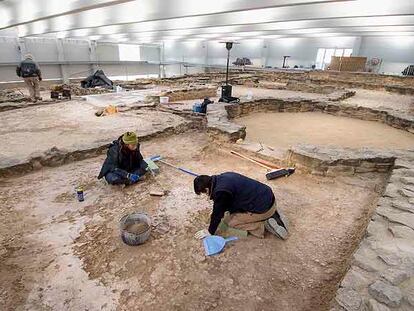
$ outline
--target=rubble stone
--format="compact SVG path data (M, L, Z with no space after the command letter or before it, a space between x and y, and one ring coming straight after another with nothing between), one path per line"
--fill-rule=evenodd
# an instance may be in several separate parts
M348 311L360 311L362 306L362 299L357 291L355 291L351 289L344 288L340 288L337 293L336 300L341 307Z
M388 306L393 307L397 307L401 304L402 295L401 291L398 287L390 285L382 281L378 280L379 281L376 281L370 285L368 290L371 296L375 298L376 300L385 304Z
M369 299L368 304L368 310L371 311L389 311L390 309L386 306L380 303L373 299Z
M409 227L393 224L391 224L389 228L389 229L394 236L394 237L399 238L401 238L409 240L414 240L414 230L410 229Z
M381 274L382 277L393 285L397 286L401 283L406 280L410 277L410 273L409 271L396 268L390 268L386 270Z

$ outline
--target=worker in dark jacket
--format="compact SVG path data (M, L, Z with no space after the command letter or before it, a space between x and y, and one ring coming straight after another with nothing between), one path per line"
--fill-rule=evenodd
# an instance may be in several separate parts
M39 83L42 79L41 71L37 63L33 61L33 57L31 54L27 54L22 62L18 65L16 69L16 73L18 76L23 78L28 88L31 100L35 102L42 99L40 96L40 92Z
M109 184L115 185L120 184L130 185L139 181L142 176L146 173L148 164L144 161L140 151L140 147L137 136L134 132L127 132L111 144L107 153L107 157L101 169L98 179L104 177Z
M203 175L196 177L194 181L194 190L196 194L207 194L214 203L208 230L204 229L197 232L195 237L201 239L209 235L214 235L226 211L230 213L224 220L229 227L244 230L253 235L260 238L264 237L265 228L270 232L283 239L287 239L287 220L277 209L276 200L272 190L269 186L234 172L227 172L219 175L215 175L211 176Z

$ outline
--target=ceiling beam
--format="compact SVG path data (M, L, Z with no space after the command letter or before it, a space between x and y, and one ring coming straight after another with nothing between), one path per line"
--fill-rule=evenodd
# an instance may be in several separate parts
M199 1L177 0L139 0L96 9L92 11L81 12L67 16L63 19L58 17L27 24L19 27L22 36L28 36L60 31L64 31L82 28L100 27L112 25L122 25L134 23L144 23L172 21L176 24L181 21L197 23L199 18L213 18L217 16L219 18L239 18L260 18L262 13L267 10L279 10L277 11L271 11L270 14L276 13L276 17L280 14L285 15L291 12L298 11L302 11L302 7L308 8L314 6L317 10L322 5L349 3L357 2L353 0L257 0L253 1L237 0L211 0L203 2Z
M61 16L78 13L84 11L110 6L117 4L128 2L134 0L88 0L78 1L68 0L64 1L58 0L32 0L28 1L22 0L6 0L1 2L0 3L0 30L3 29L13 27L24 24Z
M249 24L245 25L239 25L204 27L170 29L166 28L155 31L136 31L133 25L120 27L102 28L104 27L89 29L87 31L87 36L105 36L129 33L133 35L147 37L157 36L182 35L188 36L191 35L204 35L225 33L250 32L263 32L272 31L295 30L307 29L336 28L369 27L414 26L414 15L410 16L395 16L373 17L351 18L339 18L319 20L297 21ZM73 30L60 35L66 37L85 37L85 30Z
M414 35L414 26L383 26L381 27L360 27L338 28L310 28L290 30L274 31L248 32L225 32L218 34L207 35L198 34L188 35L158 34L150 36L145 36L134 34L119 34L115 36L102 36L91 39L102 41L126 41L130 40L148 42L154 42L166 40L218 40L227 37L237 37L245 39L253 39L271 37L275 38L280 37L312 36L330 34L335 33L341 36L370 36L376 33L387 36L400 36L406 34Z

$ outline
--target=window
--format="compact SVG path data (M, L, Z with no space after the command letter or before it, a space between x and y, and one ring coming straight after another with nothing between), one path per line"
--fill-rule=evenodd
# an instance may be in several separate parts
M319 48L317 53L315 65L316 65L316 69L324 69L329 65L331 61L331 57L334 56L340 57L345 56L347 57L352 55L352 49L332 48Z
M127 44L120 44L118 45L119 49L119 60L122 61L137 61L141 60L140 55L140 47L139 45Z
M344 56L348 57L352 55L352 51L354 50L351 49L345 49L344 52L343 56Z

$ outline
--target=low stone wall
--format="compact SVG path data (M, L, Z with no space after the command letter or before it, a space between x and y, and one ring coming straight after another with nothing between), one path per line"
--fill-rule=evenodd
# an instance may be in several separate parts
M273 72L262 73L258 73L258 77L255 79L288 83L290 81L300 81L317 85L333 85L338 87L359 88L375 90L380 90L410 95L413 94L414 88L414 77L408 76L398 76L384 75L369 73L362 73L327 71L271 71Z
M295 90L294 85L298 84L298 91L308 92L325 93L324 87L345 88L357 88L386 91L406 95L414 95L414 77L408 76L395 76L366 73L334 72L336 71L272 71L264 72L257 71L254 75L235 77L231 79L231 83L255 87L278 88ZM293 85L290 89L288 84Z
M216 141L220 141L227 142L227 141L234 142L241 138L244 139L246 136L246 126L241 126L232 122L228 118L228 111L225 109L232 105L228 104L223 104L211 104L208 106L207 121L207 131L212 140Z
M29 159L23 163L16 164L16 165L0 167L0 178L14 176L22 175L32 171L38 170L44 167L54 167L81 160L98 156L105 153L109 145L108 143L100 144L101 143L96 143L89 148L81 150L73 150L59 149L55 147L41 154L33 154L30 159ZM183 133L191 129L198 129L199 125L199 121L195 122L189 122L183 123L175 127L168 127L160 131L157 131L147 135L139 136L139 141L145 141L159 137Z
M169 102L173 102L182 100L201 99L205 98L206 97L212 97L216 96L217 88L214 86L208 86L210 87L198 88L190 88L173 90L162 93L161 97L162 96L168 96L169 98Z
M328 101L308 100L299 98L283 99L276 99L267 98L225 106L229 117L231 119L258 112L321 112L339 116L351 117L363 120L381 122L393 127L414 133L414 117L402 114L365 107L356 106L352 106L340 103L334 103L333 100Z
M377 208L368 225L365 237L356 251L353 255L351 266L341 283L332 306L332 311L389 310L414 310L414 166L414 151L396 154L397 159L388 184L382 198L379 200Z
M341 88L333 85L321 85L297 81L290 80L285 83L272 82L264 81L257 79L251 80L243 80L242 85L250 87L270 89L284 90L288 90L301 92L323 94L330 94L338 92L343 92L345 88ZM353 96L355 92L348 91L346 94Z
M342 148L318 147L310 145L298 145L289 149L287 157L289 165L293 165L305 172L317 175L329 176L333 177L339 175L352 175L362 173L376 172L381 173L389 172L394 165L395 158L396 157L383 151L363 150L364 151L347 148Z
M386 173L392 170L396 158L395 154L386 152L381 150L376 151L372 150L358 150L350 148L324 147L309 145L298 145L285 150L271 148L256 143L252 143L242 142L244 143L231 145L232 149L254 157L258 157L284 167L294 167L301 172L306 173L323 176L334 177L340 175L344 176L365 173Z
M276 150L258 143L254 144L244 142L240 144L232 144L230 148L273 162L282 166L295 166L299 171L326 176L350 175L364 173L392 173L389 182L368 225L366 234L353 256L350 268L342 280L331 306L331 311L359 311L414 310L414 150L396 151L355 150L348 148L319 147L307 145L299 145L287 150ZM232 142L245 135L244 128L230 122L228 118L235 118L252 112L267 111L318 111L384 122L393 126L412 131L414 120L391 115L387 112L357 107L348 107L330 102L324 103L307 100L294 100L284 101L277 99L263 99L253 102L223 105L215 104L212 112L208 111L208 131L218 132L222 140Z

